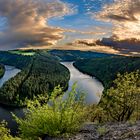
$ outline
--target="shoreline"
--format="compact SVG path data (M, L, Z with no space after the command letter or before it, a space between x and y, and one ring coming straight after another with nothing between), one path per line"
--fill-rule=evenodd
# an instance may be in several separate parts
M78 68L75 64L75 62L73 62L73 66L80 72L89 76L96 79L98 81L103 85L105 91L105 85L103 81L101 79L94 75L92 75L87 72L85 72Z
M2 73L0 75L0 79L4 76L5 72L6 69L4 65L0 63L0 66L2 70Z

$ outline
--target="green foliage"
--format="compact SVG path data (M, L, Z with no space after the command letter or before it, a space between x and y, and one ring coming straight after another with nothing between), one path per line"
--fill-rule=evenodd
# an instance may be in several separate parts
M87 121L88 111L88 106L85 105L84 102L85 95L82 94L79 96L75 89L75 85L74 85L70 93L69 91L68 96L64 101L62 94L62 89L59 87L55 88L51 95L49 99L49 103L48 104L44 104L40 103L40 98L39 100L37 99L33 101L28 101L28 109L25 116L26 116L25 119L20 119L16 117L15 116L17 123L18 121L20 132L21 132L21 136L23 139L27 138L36 140L37 139L45 135L54 136L58 137L59 136L67 136L76 132L77 132L84 122ZM60 94L62 95L56 99L56 97ZM48 100L48 98L45 99Z
M134 120L132 121L140 120L140 108L139 104L140 98L140 75L139 71L136 72L126 73L122 75L118 74L118 78L114 81L114 86L109 89L108 89L106 93L101 100L100 104L98 105L96 111L92 114L94 114L93 120L97 119L101 122L108 121L115 121L119 122L123 121Z
M132 114L139 113L140 109L139 105L140 95L140 77L139 72L134 72L130 73L127 73L122 76L119 74L118 73L118 77L114 82L115 86L111 88L107 91L107 98L111 98L111 99L108 104L108 110L111 117L117 121L126 121L132 118L130 117L132 116L134 117L134 115ZM135 117L137 118L135 119L140 119L140 114L138 114Z
M97 130L97 132L100 134L98 135L103 135L108 131L106 127L104 126L99 126Z
M112 87L113 79L114 81L117 77L117 73L124 74L126 72L132 72L138 70L140 70L140 57L129 57L115 56L115 57L97 58L91 59L87 59L79 60L74 63L74 66L84 73L86 73L92 76L94 76L96 77L103 82L105 89L110 88L111 85Z
M6 127L7 124L4 122L3 121L0 125L0 140L22 140L20 138L11 136L10 133L10 132Z
M4 75L5 71L5 70L4 66L0 64L0 78Z
M5 64L3 65L8 65L15 66L17 68L22 69L28 66L32 60L32 56L26 56L18 54L11 53L9 50L9 52L7 51L0 51L0 63Z
M18 74L14 77L7 81L0 90L0 95L1 103L16 106L20 106L24 105L24 102L26 98L31 99L35 98L33 97L41 94L44 95L49 94L54 88L55 87L59 85L64 88L62 89L65 90L66 90L68 86L68 83L70 76L68 69L62 65L52 56L47 53L42 52L38 52L33 58L29 65L25 68Z
M22 94L20 94L21 86L28 73L28 69L26 69L24 70L19 73L14 77L9 80L5 83L4 84L0 89L0 102L3 104L16 106L17 105L22 105L21 97L27 97L27 95L24 95L22 96Z

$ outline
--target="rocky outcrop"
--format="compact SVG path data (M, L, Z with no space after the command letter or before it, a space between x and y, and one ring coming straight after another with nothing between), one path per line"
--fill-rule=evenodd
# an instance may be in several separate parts
M103 125L98 125L92 124L90 123L85 125L76 135L66 139L67 138L54 138L48 137L45 139L44 140L76 140L140 140L140 121L139 121L135 123L110 123Z
M127 123L123 124L122 123L118 124L107 124L102 126L90 124L86 125L85 126L79 133L70 140L78 139L80 140L84 139L82 140L135 140L133 139L138 140L140 139L140 122L138 122L134 124Z

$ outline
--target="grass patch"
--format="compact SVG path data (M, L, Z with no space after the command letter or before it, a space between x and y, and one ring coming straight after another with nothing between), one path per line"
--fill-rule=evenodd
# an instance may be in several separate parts
M13 50L8 52L11 52L9 53L15 54L27 56L31 56L35 55L35 51L30 50L26 51L27 50L23 51L25 50Z

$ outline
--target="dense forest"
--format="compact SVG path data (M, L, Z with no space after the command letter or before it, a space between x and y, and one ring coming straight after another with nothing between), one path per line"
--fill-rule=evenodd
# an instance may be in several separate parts
M75 61L80 59L84 59L97 58L104 57L115 56L111 54L98 53L96 52L87 51L73 50L51 50L47 52L58 58L59 60L64 61Z
M22 69L28 66L31 60L32 60L32 56L28 56L20 54L17 54L10 51L0 51L0 63L7 65L15 66L16 67L20 69Z
M32 99L34 96L42 94L45 95L49 95L49 94L54 88L55 87L59 85L65 90L67 88L70 75L68 69L61 65L58 60L49 54L45 52L38 51L32 58L33 59L26 58L30 60L30 63L19 73L13 78L6 82L0 90L0 97L1 101L0 102L6 104L4 103L15 106L14 105L18 106L23 105L26 98ZM19 61L22 65L22 59L18 58L21 60ZM23 64L25 62L24 60Z
M4 75L5 71L5 70L4 66L0 64L0 78Z
M116 78L118 73L120 73L122 74L126 72L132 72L138 70L140 70L140 58L138 57L128 57L114 56L116 57L101 58L87 59L79 60L74 63L74 66L84 73L86 73L92 76L98 77L97 78L101 81L102 81L105 87L107 88L111 86L112 85L112 81Z
M113 87L110 87L102 97L101 102L97 105L93 105L85 104L85 94L80 91L76 91L76 84L73 85L72 90L68 94L67 98L64 101L63 96L63 92L60 87L56 87L52 93L49 99L43 96L43 100L51 102L51 106L45 102L41 102L42 97L36 98L33 100L28 100L27 109L25 112L25 118L20 118L13 114L13 117L19 126L19 130L16 137L11 136L9 131L6 127L6 123L4 122L0 123L0 133L3 140L45 140L52 139L62 140L69 139L73 140L78 139L87 139L92 140L93 138L99 140L104 139L104 135L107 139L115 138L119 140L127 139L128 140L136 139L137 140L140 138L139 128L139 124L140 116L140 108L139 104L140 96L140 74L137 70L137 72L126 73L122 75L118 75L116 79L112 82L114 83ZM126 126L125 129L123 124L127 124L127 128ZM62 95L58 97L56 101L56 97L61 94ZM83 133L83 137L78 137L82 135ZM115 126L119 126L119 128Z
M86 127L87 122L91 122L89 129L85 128L87 132L91 128L91 123L95 129L98 133L99 139L101 138L109 132L108 128L106 128L106 124L115 123L125 122L129 125L135 124L136 122L140 120L140 108L139 104L140 96L140 71L136 71L140 69L140 58L136 57L129 57L115 56L85 59L79 57L75 59L74 66L78 68L79 70L92 76L95 76L103 82L106 88L99 104L97 105L91 105L85 104L85 94L80 91L76 91L76 84L73 85L72 90L68 94L69 96L64 101L63 96L63 91L67 89L68 83L70 76L69 70L59 63L58 56L55 57L51 55L46 50L42 51L37 50L33 55L26 55L21 52L7 52L9 53L13 53L13 55L26 56L28 59L29 63L24 63L25 68L22 65L22 71L5 83L0 90L0 102L7 105L20 106L27 105L27 111L25 111L25 118L19 118L13 114L13 117L17 123L19 127L19 131L16 137L11 136L5 122L0 123L0 134L3 139L15 139L19 140L26 139L46 139L52 137L60 137L65 139L76 133L82 132L81 130L82 126ZM130 137L130 131L123 133L125 138ZM139 134L136 128L134 137L138 140ZM51 103L51 106L46 103L47 102ZM119 133L123 130L120 128ZM14 59L15 63L18 60ZM121 74L116 74L119 72ZM31 54L31 52L27 53ZM22 64L21 62L18 64ZM59 98L55 99L59 96Z

